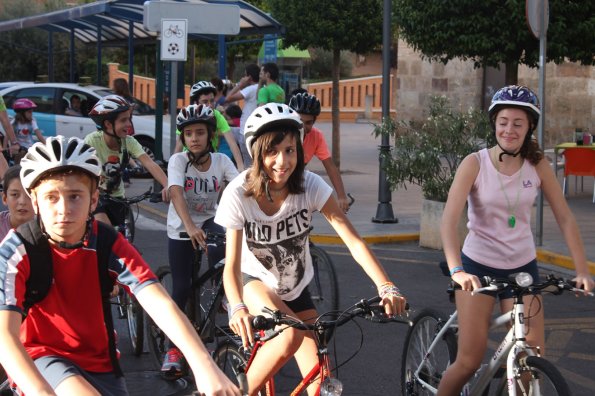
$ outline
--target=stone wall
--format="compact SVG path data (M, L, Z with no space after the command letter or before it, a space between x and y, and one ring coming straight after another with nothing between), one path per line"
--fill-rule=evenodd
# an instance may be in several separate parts
M484 73L483 69L474 69L472 61L452 60L445 65L436 62L432 63L422 59L419 54L400 39L398 49L397 88L395 92L397 116L399 120L422 119L427 115L427 104L429 95L445 95L464 110L470 107L481 107L483 77ZM594 116L595 112L595 67L581 65L573 63L566 63L559 65L549 62L546 66L546 93L544 147L550 148L557 143L572 140L575 127L595 132ZM519 83L528 86L537 93L539 73L538 69L532 69L522 65L519 69Z

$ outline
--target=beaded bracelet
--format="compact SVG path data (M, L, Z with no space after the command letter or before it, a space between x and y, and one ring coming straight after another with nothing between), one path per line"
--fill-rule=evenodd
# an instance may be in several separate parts
M455 274L459 272L466 272L464 268L461 266L457 266L451 269L450 270L450 275L451 277Z
M402 297L402 295L397 287L391 282L386 282L382 284L381 284L379 288L379 296L383 299L386 297Z
M243 310L248 310L247 306L242 302L240 303L239 303L233 307L230 313L230 317L233 317L238 311Z

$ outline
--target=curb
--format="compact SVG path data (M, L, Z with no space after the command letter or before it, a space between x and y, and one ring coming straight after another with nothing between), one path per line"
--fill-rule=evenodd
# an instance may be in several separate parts
M361 236L366 243L373 244L380 244L406 242L416 241L419 240L419 233L402 233L404 234L377 235ZM561 267L570 270L574 270L574 265L571 257L563 255L542 249L537 249L537 261ZM344 244L341 238L337 235L315 234L311 234L310 238L315 243L331 245L340 245ZM143 203L139 203L140 208L152 214L160 217L166 219L167 215L161 211ZM587 260L588 269L590 274L595 276L595 263Z

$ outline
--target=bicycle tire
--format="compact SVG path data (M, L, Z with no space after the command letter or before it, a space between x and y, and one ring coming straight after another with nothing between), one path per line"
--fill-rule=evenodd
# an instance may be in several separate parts
M321 248L310 242L310 254L312 259L312 263L314 271L314 275L308 287L309 292L319 314L323 314L329 312L339 310L339 293L338 282L335 267L329 255Z
M522 389L526 392L516 394L525 394L529 396L554 395L570 395L571 393L567 383L562 375L559 371L552 363L541 357L533 356L522 358L518 368L518 374L515 380L518 384L517 389ZM522 375L528 371L531 375L531 379L526 390L526 376ZM508 392L505 386L502 393L507 396Z
M160 369L162 365L164 356L167 351L169 342L167 337L163 331L157 326L152 318L148 314L145 321L145 334L152 360L156 369ZM163 266L158 268L155 274L166 291L171 295L172 291L172 285L171 272L169 266Z
M132 349L134 356L139 356L142 354L144 346L144 312L140 304L134 296L129 296L127 292L125 299L127 314L127 320L128 330Z
M127 209L127 218L128 222L127 226L129 235L128 240L131 244L134 242L135 234L135 220L133 208L130 205Z
M216 364L227 377L237 386L239 386L238 379L238 374L245 373L248 358L241 348L239 342L231 339L227 339L218 344L213 354L213 358ZM261 391L256 395L261 396L266 396L266 391Z
M434 395L434 393L423 388L415 376L415 371L425 361L423 368L420 372L420 377L427 383L436 388L442 378L443 373L456 358L457 346L457 340L454 331L448 330L444 335L442 339L434 348L432 353L428 354L428 350L435 336L446 321L441 313L432 309L424 309L415 318L412 326L407 333L401 365L401 376L402 394L407 396Z

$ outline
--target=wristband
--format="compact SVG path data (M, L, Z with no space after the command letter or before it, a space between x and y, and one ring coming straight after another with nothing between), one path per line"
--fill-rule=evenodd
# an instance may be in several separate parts
M248 310L247 306L242 302L240 303L239 303L233 307L230 313L230 318L234 316L235 314L236 313L241 310Z
M451 277L455 274L459 272L466 272L464 268L461 266L457 266L451 269L450 270L450 275Z

